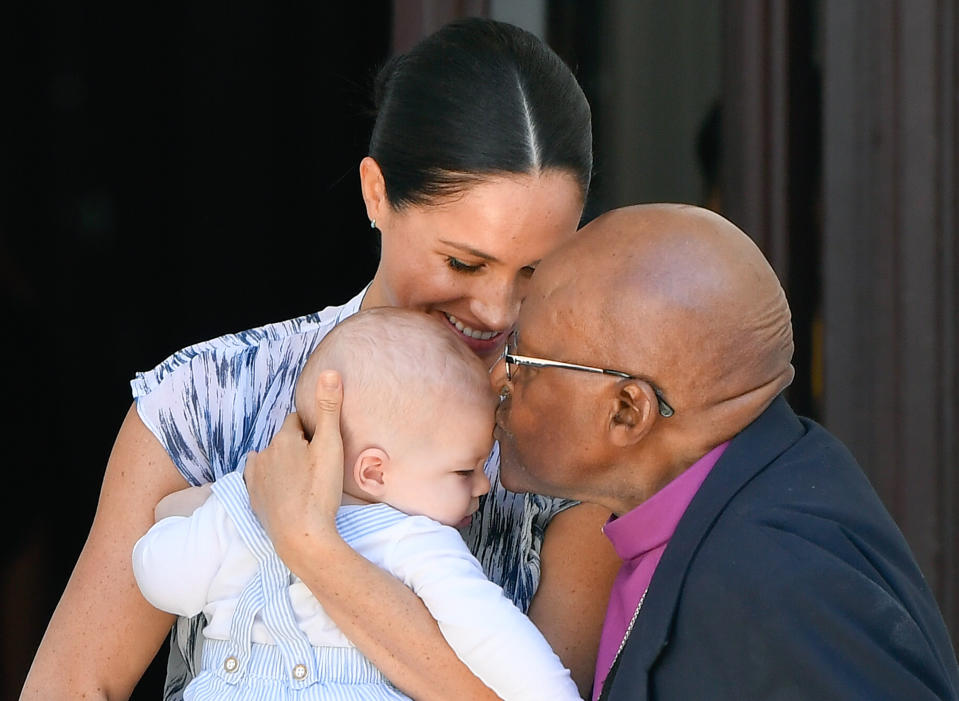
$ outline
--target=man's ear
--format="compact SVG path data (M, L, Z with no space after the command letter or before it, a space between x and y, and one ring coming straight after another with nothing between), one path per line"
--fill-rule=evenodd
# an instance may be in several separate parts
M610 440L618 447L629 447L639 442L650 431L658 416L658 402L654 391L649 383L639 380L626 380L617 384L615 394L612 399L610 407L609 430Z
M368 219L373 220L382 219L390 205L387 196L384 176L378 163L371 156L365 156L360 163L360 176L362 196L364 200Z
M389 455L380 448L372 447L364 449L358 456L353 467L353 475L355 483L362 490L378 500L386 493L386 474L388 470L390 461Z

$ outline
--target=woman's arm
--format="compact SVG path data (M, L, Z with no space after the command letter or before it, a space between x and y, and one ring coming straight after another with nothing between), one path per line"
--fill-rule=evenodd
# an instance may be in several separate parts
M609 517L609 511L592 504L580 504L557 514L550 522L545 534L541 555L541 580L528 614L573 676L581 695L586 699L592 685L598 646L611 586L621 562L601 529Z
M133 406L127 414L108 461L94 521L80 557L46 631L27 678L21 699L98 699L111 701L127 698L169 632L174 616L156 610L141 596L132 573L132 550L135 542L154 523L154 508L162 497L187 485L156 438L143 424Z
M335 531L335 514L342 490L343 458L338 419L343 390L336 373L324 373L323 381L317 383L317 423L312 443L306 441L296 416L291 415L265 451L249 455L244 472L253 507L281 558L304 582L345 635L403 692L421 701L457 698L478 700L497 698L454 654L420 599L397 579L355 552Z

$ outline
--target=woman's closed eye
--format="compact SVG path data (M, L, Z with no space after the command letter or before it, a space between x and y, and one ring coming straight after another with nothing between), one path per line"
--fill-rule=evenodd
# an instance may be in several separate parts
M472 265L452 256L447 256L447 265L454 271L466 273L473 273L479 271L483 266L483 264L477 265Z

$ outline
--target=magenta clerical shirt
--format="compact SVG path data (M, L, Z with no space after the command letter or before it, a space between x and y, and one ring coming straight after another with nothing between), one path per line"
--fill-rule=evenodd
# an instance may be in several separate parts
M593 701L599 697L604 682L640 601L649 585L656 567L684 512L708 474L728 445L728 441L710 451L646 501L618 518L611 517L603 529L623 563L613 585L599 646L593 690Z

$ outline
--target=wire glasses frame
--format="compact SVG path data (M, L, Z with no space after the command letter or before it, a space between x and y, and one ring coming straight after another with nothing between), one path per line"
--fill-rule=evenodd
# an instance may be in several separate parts
M516 332L514 331L508 337L504 353L507 380L512 381L514 372L512 366L516 365L540 368L560 368L613 376L625 379L639 380L649 384L657 398L660 415L666 418L670 417L675 413L673 409L666 401L661 391L648 379L620 371L553 360L520 355L514 353L516 345Z

